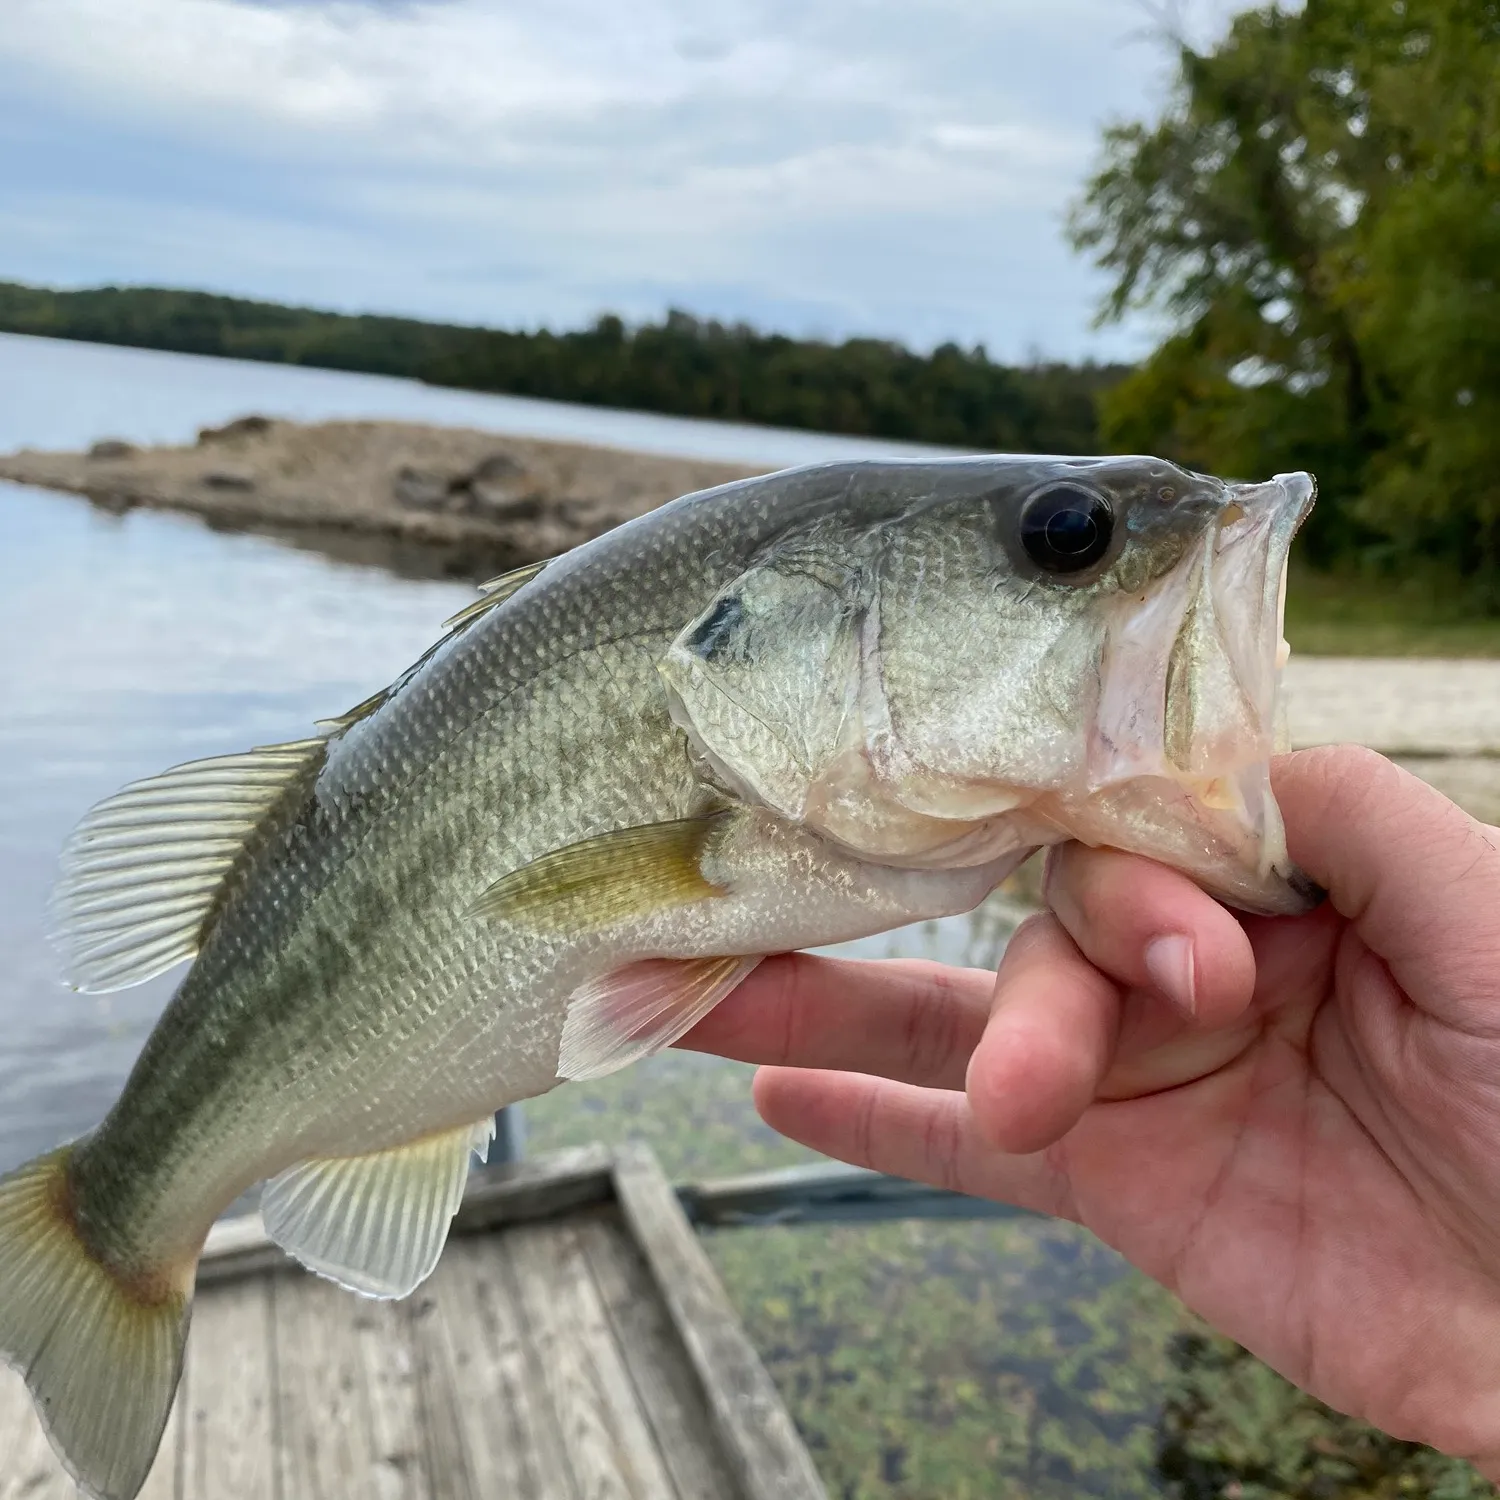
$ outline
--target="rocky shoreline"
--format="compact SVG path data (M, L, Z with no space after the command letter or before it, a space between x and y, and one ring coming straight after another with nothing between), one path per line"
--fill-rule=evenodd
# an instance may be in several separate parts
M467 558L476 574L557 554L682 494L765 471L762 467L669 457L453 428L384 421L334 421L310 425L249 415L219 428L204 429L193 446L139 448L119 440L103 439L85 453L23 451L0 457L0 479L79 494L116 513L143 507L193 512L220 526L376 537L443 550L461 571Z

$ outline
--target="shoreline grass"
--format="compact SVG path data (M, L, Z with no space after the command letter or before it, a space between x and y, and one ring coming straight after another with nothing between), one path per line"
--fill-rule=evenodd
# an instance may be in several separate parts
M1401 578L1380 578L1353 573L1324 573L1294 562L1288 580L1285 634L1294 652L1300 655L1465 658L1500 657L1500 615L1482 615L1460 585L1422 574Z

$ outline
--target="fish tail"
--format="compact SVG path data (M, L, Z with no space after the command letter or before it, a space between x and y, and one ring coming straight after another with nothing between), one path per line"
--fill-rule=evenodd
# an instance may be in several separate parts
M76 1227L67 1168L73 1147L65 1147L0 1178L0 1360L17 1368L26 1380L48 1436L72 1477L94 1500L133 1500L151 1469L179 1382L189 1318L195 1265L161 1272L121 1274L87 1248Z

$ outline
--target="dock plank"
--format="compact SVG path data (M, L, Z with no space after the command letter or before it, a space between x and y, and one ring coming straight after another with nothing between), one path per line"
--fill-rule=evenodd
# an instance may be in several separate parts
M575 1230L566 1224L516 1227L507 1237L520 1306L541 1366L549 1397L560 1416L569 1460L579 1492L587 1500L661 1500L675 1493L609 1324L599 1293Z
M502 1500L811 1500L820 1494L807 1455L652 1157L594 1147L480 1173L446 1253L430 1281L400 1304L362 1299L292 1266L252 1215L217 1227L203 1265L183 1380L160 1454L139 1500ZM21 1380L0 1369L0 1500L76 1500L76 1490L49 1447Z
M579 1223L577 1233L600 1292L615 1337L680 1500L723 1500L739 1493L736 1479L717 1447L702 1442L711 1422L703 1390L689 1365L659 1293L640 1254L617 1221L603 1218Z
M371 1472L369 1492L380 1500L430 1500L430 1475L411 1302L359 1299L353 1311L352 1326L368 1401L372 1449L368 1460Z
M678 1336L687 1350L704 1389L718 1434L746 1500L826 1500L826 1493L810 1457L666 1179L649 1148L628 1144L616 1154L615 1182L621 1208L661 1291Z
M265 1278L253 1277L212 1288L198 1298L179 1408L183 1413L182 1500L275 1500L273 1405L272 1292Z
M343 1500L352 1493L369 1493L375 1441L350 1293L311 1275L269 1279L274 1345L274 1427L279 1490L289 1500Z
M465 1238L450 1242L443 1259L425 1289L434 1302L434 1399L443 1384L451 1394L451 1413L465 1453L474 1500L578 1500L564 1450L557 1415L546 1400L542 1371L535 1364L509 1275L506 1236Z
M467 1443L457 1415L457 1390L447 1355L443 1317L429 1281L406 1306L406 1312L427 1485L433 1500L488 1500L487 1494L474 1489ZM473 1317L472 1308L464 1316Z

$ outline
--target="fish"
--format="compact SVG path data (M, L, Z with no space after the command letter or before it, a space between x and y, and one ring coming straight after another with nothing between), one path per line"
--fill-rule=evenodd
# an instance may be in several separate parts
M1268 770L1279 739L1286 558L1317 489L1307 473L1231 483L1152 457L999 456L815 464L684 496L565 554L494 580L397 682L298 740L195 761L128 786L87 813L65 847L50 914L75 989L117 991L192 960L110 1111L94 1131L0 1178L0 1353L24 1375L61 1462L89 1496L132 1500L151 1468L181 1373L198 1258L214 1220L258 1183L267 1234L308 1269L370 1298L404 1298L430 1276L497 1109L571 1081L606 1076L677 1041L766 957L972 910L1035 849L1071 839L1163 860L1241 910L1297 914L1322 894L1290 860Z

